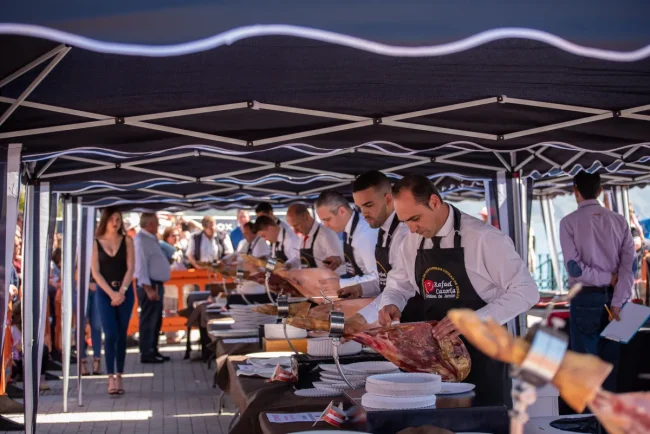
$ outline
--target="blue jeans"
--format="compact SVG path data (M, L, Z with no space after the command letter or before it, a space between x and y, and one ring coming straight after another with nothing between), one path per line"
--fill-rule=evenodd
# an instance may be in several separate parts
M126 355L126 340L128 327L134 303L134 291L131 286L126 292L125 297L125 301L120 305L116 307L111 306L111 300L107 294L99 288L97 290L97 303L104 335L104 343L106 370L109 375L117 373L123 373Z
M139 286L137 288L138 303L140 308L139 319L139 345L141 357L152 357L158 354L158 344L159 336L161 331L162 323L164 288L163 284L158 282L152 282L152 287L157 290L159 296L159 300L153 301L148 298L143 287Z
M98 299L97 291L102 291L99 287L96 291L89 290L88 292L86 320L90 325L91 331L91 337L93 353L94 358L101 358L102 329L98 303L97 299ZM87 347L86 340L82 338L82 343L81 356L87 356Z
M616 378L618 370L620 355L620 344L614 341L600 337L600 334L609 322L605 304L610 308L613 292L611 288L607 291L604 287L602 292L581 292L570 302L570 337L571 349L579 353L594 354L615 367L603 384L603 388L612 392L616 392Z

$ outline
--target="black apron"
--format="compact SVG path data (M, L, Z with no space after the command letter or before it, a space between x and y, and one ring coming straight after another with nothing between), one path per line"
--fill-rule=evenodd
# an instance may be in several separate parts
M402 314L401 322L410 322L442 320L450 309L467 308L475 311L485 306L486 302L477 294L468 276L464 259L464 250L461 246L460 225L461 213L451 205L449 211L454 213L454 248L440 249L440 237L433 237L434 247L431 249L424 249L424 238L418 250L415 266L415 274L420 292L409 300ZM487 356L463 339L472 360L471 370L464 382L476 384L474 405L505 405L512 408L511 388L513 382L508 374L508 366Z
M383 236L384 234L382 230L379 231L377 243L375 250L375 259L376 259L379 281L380 292L383 292L386 285L387 274L392 268L390 264L390 248L393 234L400 222L396 215L395 215L388 232L386 240L386 246L382 248L383 242Z
M304 247L300 249L300 254L301 268L316 268L317 266L316 261L314 255L314 248L317 237L320 229L320 225L318 225L317 229L314 234L311 241L311 247L309 248ZM324 259L323 257L318 259Z
M253 250L260 238L258 237L257 237L252 241L254 242L250 243L247 249L247 255L252 256Z
M344 244L344 250L346 274L341 278L350 278L356 276L360 276L364 274L356 262L354 256L354 249L352 246L352 242L355 230L359 221L359 214L355 210L353 217L350 234L345 233Z
M285 263L287 262L288 258L284 250L284 243L286 234L285 233L285 229L281 227L281 240L276 241L274 248L274 258Z

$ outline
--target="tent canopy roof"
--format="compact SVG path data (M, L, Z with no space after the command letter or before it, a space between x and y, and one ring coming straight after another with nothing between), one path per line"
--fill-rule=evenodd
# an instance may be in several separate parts
M571 175L582 168L622 173L630 183L643 182L650 171L650 58L642 56L633 62L619 62L569 53L546 42L517 38L499 39L443 56L386 55L298 36L259 36L239 40L231 45L168 58L101 53L20 35L0 35L0 88L0 106L7 109L0 119L0 144L22 143L24 159L36 178L53 183L55 190L69 191L70 186L85 182L83 188L110 189L121 199L134 198L125 192L144 189L161 191L167 200L225 201L224 205L261 197L276 201L307 200L328 186L347 186L356 175L373 168L398 177L411 172L439 178L455 173L467 182L489 179L502 170L536 178ZM630 32L612 36L629 41L625 49L642 49L647 28L635 30L632 20ZM424 43L441 42L421 33L402 45L416 42L418 36ZM58 28L81 32L71 21L62 20ZM128 42L145 41L144 32ZM584 35L594 45L596 40L586 29Z

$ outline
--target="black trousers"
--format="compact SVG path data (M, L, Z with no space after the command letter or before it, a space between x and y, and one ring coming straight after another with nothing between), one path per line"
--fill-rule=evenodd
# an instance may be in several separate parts
M159 300L153 301L148 298L143 287L138 285L136 291L140 308L139 321L139 346L141 356L149 357L158 354L158 343L162 325L163 304L164 290L162 282L152 282L152 287L157 290L159 296Z

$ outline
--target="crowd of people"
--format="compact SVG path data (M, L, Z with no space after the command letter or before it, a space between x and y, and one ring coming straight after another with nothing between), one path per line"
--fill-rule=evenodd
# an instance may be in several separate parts
M400 321L439 320L436 332L440 337L457 333L445 315L450 308L468 307L504 323L527 311L539 299L538 288L509 237L492 225L461 212L443 200L432 183L425 177L407 176L393 185L381 172L369 172L356 178L351 191L355 207L340 193L327 190L313 203L317 219L304 204L293 204L287 209L286 222L277 218L270 203L261 203L254 209L255 221L248 210L238 211L236 228L229 233L219 230L212 216L205 216L200 222L173 216L162 232L157 214L141 213L139 225L127 224L118 208L103 208L95 234L85 317L89 339L82 339L82 375L107 373L109 395L122 395L128 328L136 298L139 306L139 347L141 364L161 364L171 359L160 352L159 343L164 313L165 283L170 280L172 270L204 269L236 252L282 261L284 268L328 268L341 277L326 283L343 298L376 298L349 321L352 327L361 328ZM584 322L598 322L598 331L606 324L600 314L582 318L588 310L579 306L608 305L615 320L629 298L638 266L637 253L648 247L637 219L628 225L622 217L602 207L596 199L602 192L599 176L581 172L575 179L575 194L580 207L559 224L564 261L572 282L581 282L588 287L572 304L572 316ZM54 240L50 277L45 357L60 357L61 341L60 316L62 246L59 235ZM13 304L11 314L12 358L16 373L20 372L21 352L20 283L22 217L16 230L11 292ZM509 404L509 382L505 366L492 362L470 347L473 359L481 360L471 380L494 397ZM206 302L188 314L188 325L199 327L203 348L208 344ZM572 321L571 346L578 351L598 353L594 339L575 327ZM265 295L264 285L248 281L238 289L246 296ZM101 364L102 336L105 366Z

